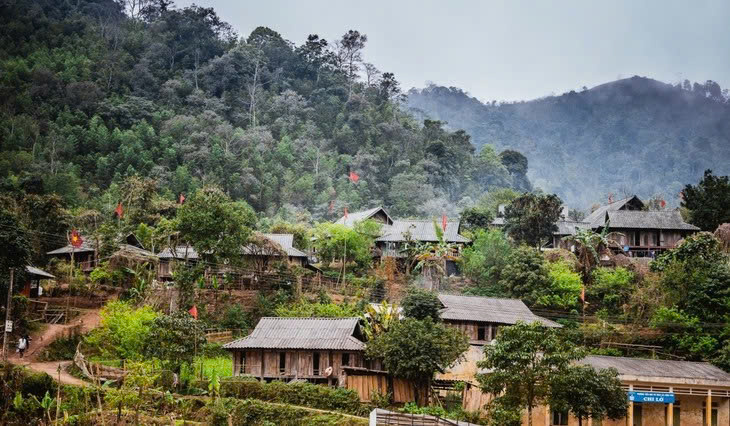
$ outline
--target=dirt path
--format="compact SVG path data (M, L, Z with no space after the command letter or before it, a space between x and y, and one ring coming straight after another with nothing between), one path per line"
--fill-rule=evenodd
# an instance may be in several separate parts
M20 362L15 362L15 364L24 366L36 372L48 373L55 381L59 380L58 366L61 365L60 383L66 385L85 386L90 384L73 376L66 372L66 370L72 363L72 361L52 361L48 362L30 362L26 363Z
M29 348L24 357L20 359L19 354L12 350L8 361L14 364L24 366L34 371L47 373L55 380L60 379L57 370L60 363L62 369L60 377L62 384L81 386L89 384L69 374L65 371L72 363L72 361L61 361L39 362L38 358L43 352L45 348L57 339L68 335L75 327L79 328L79 332L83 334L98 326L100 322L99 309L88 310L68 324L47 324L39 334L31 336Z

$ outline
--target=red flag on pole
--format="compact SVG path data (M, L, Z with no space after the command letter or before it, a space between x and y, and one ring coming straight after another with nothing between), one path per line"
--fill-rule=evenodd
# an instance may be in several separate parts
M121 202L119 202L114 212L120 220L122 218L123 214L123 207Z
M444 214L442 214L442 228L445 233L447 226L447 216Z
M71 245L75 248L78 248L82 246L83 240L81 236L77 230L73 229L70 236L69 241Z
M184 203L186 198L183 193L180 193L179 196L179 204L183 204Z
M666 201L662 199L661 201L660 199L660 204L661 208L665 208L666 206Z
M348 219L346 218L348 218L348 210L346 206L344 209L344 218Z
M358 174L352 171L351 170L349 174L349 178L353 183L357 183L360 177Z
M198 313L196 305L193 305L188 311L191 315L196 321L198 318Z

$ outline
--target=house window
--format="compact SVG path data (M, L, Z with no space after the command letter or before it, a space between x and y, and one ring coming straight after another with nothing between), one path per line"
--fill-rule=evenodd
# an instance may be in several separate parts
M718 424L718 403L713 402L711 408L711 421L710 425L713 426L717 426ZM702 424L705 425L707 424L706 409L706 401L704 401L703 404L702 413L703 417Z
M284 352L280 352L279 355L279 372L280 374L284 374L286 370L286 353Z
M668 420L668 415L669 405L665 405L665 426L681 426L680 414L681 416L680 401L675 401L673 408L673 421L672 425L669 425Z
M478 340L482 341L487 340L487 326L481 325L479 325L477 329L477 340Z
M568 412L566 411L559 411L553 410L552 417L552 421L551 425L554 426L567 426L568 424Z
M318 353L314 353L313 356L313 375L318 376L316 375L320 375L320 354Z
M350 366L350 354L348 353L343 353L342 356L342 365L345 366Z

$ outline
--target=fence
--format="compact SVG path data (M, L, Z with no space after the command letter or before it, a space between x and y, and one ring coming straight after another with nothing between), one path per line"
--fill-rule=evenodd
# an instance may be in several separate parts
M472 423L461 421L453 420L432 416L401 413L380 409L375 409L369 415L369 426L382 425L407 426L423 425L428 426L477 426Z
M399 404L416 401L416 390L414 384L403 379L398 378L394 378L384 371L361 368L349 367L343 367L345 374L344 382L347 389L356 390L362 402L370 402L376 393L383 396L392 393L392 402ZM424 389L418 394L423 400L426 395L428 390Z

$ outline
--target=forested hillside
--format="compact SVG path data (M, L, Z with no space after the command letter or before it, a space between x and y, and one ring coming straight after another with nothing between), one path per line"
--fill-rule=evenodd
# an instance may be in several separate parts
M499 150L509 148L521 151L529 159L530 171L528 175L535 186L558 194L572 207L587 209L594 201L605 201L609 192L618 196L635 193L647 198L658 194L672 205L678 204L678 195L684 183L698 182L706 168L721 174L730 172L730 106L727 91L711 80L703 84L686 82L676 86L641 77L632 77L576 92L524 102L508 103L483 103L457 88L447 88L433 85L421 90L411 90L408 94L408 106L420 116L446 121L450 127L467 130L477 148L490 143Z
M2 192L47 194L58 193L69 207L85 206L108 214L128 195L120 192L120 183L129 175L152 179L159 195L171 201L206 184L216 184L235 200L245 200L258 212L273 216L282 210L302 213L304 217L329 218L341 215L343 207L354 209L381 204L391 207L395 215L455 213L460 206L472 204L489 186L529 187L520 154L500 156L489 150L477 157L469 136L461 131L449 132L437 121L420 122L398 108L402 94L395 76L363 61L368 36L345 28L343 39L328 41L311 34L305 44L296 46L271 29L260 27L247 36L238 35L208 7L176 8L167 1L133 2L106 0L83 0L68 2L27 0L0 3L0 182Z

